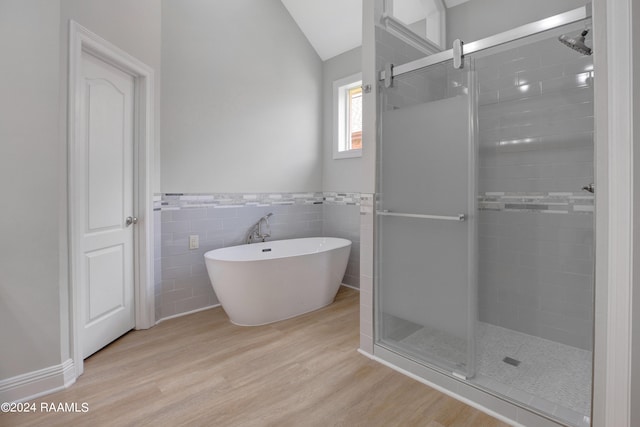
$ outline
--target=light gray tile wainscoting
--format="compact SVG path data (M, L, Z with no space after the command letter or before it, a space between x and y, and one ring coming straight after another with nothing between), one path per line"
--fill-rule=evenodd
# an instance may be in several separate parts
M267 213L274 213L269 220L271 227L271 240L277 240L317 236L342 237L353 241L352 250L343 283L359 288L359 193L317 193L239 194L165 194L155 198L155 248L155 280L156 316L158 320L214 305L219 303L209 280L204 259L204 253L213 249L244 244L249 228ZM199 237L199 249L189 250L189 238L192 234Z
M373 299L374 291L373 287L374 243L374 194L369 194L361 193L360 216L360 263L361 267L360 272L360 350L369 355L373 355L374 351L374 329L373 325L374 319Z
M155 306L155 319L157 320L161 318L160 313L160 305L158 304L162 291L162 225L161 210L154 208L154 284ZM160 196L154 196L154 205L160 204Z
M360 195L357 193L325 193L322 209L322 216L323 226L322 235L326 237L338 237L347 239L352 241L352 245L348 265L343 281L344 284L358 288L360 283Z

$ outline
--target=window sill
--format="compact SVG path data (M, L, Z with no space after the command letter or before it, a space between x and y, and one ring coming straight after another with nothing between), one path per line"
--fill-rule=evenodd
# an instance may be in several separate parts
M333 157L334 160L344 159L351 158L355 158L362 157L362 149L353 149L355 150L351 150L339 152L334 152Z

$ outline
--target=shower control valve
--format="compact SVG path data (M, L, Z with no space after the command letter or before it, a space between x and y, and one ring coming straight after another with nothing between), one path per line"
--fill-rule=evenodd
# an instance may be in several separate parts
M590 193L595 193L595 187L594 183L591 183L587 185L582 187L582 190L586 191Z

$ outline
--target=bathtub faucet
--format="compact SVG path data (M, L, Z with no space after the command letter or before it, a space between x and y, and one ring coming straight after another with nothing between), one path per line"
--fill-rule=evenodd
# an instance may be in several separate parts
M247 244L253 243L259 241L264 242L266 238L270 236L271 231L268 219L270 217L274 214L269 212L268 214L258 220L249 230L246 241Z

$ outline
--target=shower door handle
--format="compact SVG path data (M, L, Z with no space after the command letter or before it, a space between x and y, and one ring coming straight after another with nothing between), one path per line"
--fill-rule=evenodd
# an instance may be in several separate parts
M383 210L381 211L376 211L377 214L383 216L388 216L405 217L414 218L433 219L455 221L465 221L467 215L463 214L459 214L454 216L431 215L419 214L401 213L391 212L387 210Z

